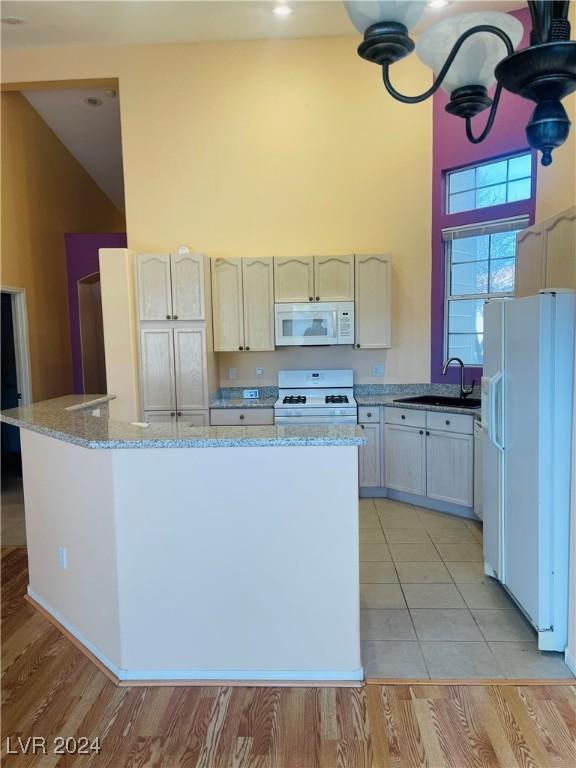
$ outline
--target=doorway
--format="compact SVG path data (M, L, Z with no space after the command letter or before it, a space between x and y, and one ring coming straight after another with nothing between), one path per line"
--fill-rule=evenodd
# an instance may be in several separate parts
M100 274L98 272L80 279L77 283L82 367L83 392L91 394L107 393L102 308Z

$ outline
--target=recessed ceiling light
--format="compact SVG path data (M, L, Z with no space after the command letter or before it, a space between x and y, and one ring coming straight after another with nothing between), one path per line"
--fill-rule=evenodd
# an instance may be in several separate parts
M21 18L13 16L9 16L7 17L2 17L1 20L2 24L10 25L12 26L16 26L24 24L24 20Z
M87 97L83 100L86 105L87 105L91 107L98 107L102 106L103 102L104 101L100 98L96 97Z
M104 92L105 95L110 98L115 98L117 95L117 93L115 89L105 89Z
M436 9L440 9L445 7L449 5L450 4L450 0L428 0L427 5L431 8Z
M283 3L275 6L273 10L274 14L278 16L285 17L292 13L292 9L287 4Z

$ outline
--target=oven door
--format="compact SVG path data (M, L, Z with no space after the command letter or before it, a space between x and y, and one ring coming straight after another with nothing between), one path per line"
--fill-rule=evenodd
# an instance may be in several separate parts
M353 415L333 416L306 415L297 417L293 416L287 416L275 415L274 422L275 426L326 426L342 424L357 424L357 416Z
M275 304L275 333L277 346L333 345L338 343L338 305L334 303L304 304L287 304Z

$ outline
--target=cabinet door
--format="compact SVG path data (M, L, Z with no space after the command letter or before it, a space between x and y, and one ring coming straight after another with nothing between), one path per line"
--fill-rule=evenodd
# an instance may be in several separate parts
M545 222L543 226L545 233L545 267L544 288L559 288L576 289L576 207L575 207Z
M274 257L274 294L276 302L305 302L314 300L314 261L313 257L286 258Z
M473 506L473 436L435 431L429 431L427 438L427 497L469 507Z
M190 411L178 412L178 421L182 426L195 427L200 427L209 426L209 410L197 410L195 411Z
M214 351L235 351L244 349L243 301L242 278L242 260L238 258L220 258L212 260L212 287L213 307Z
M175 410L174 359L173 333L171 328L142 328L141 333L142 393L144 411L153 410Z
M208 407L208 399L206 375L206 332L204 328L174 328L175 373L176 401L178 412L189 409Z
M171 255L172 303L173 320L187 320L192 321L205 319L204 283L204 257L200 254L181 254L177 253Z
M424 429L386 424L385 429L385 454L384 458L386 487L396 490L419 495L426 495L426 473L425 442L426 438Z
M362 424L363 435L367 440L367 445L359 446L359 485L361 488L366 487L381 487L381 477L380 468L381 464L380 451L380 423Z
M244 342L246 350L259 351L267 351L274 350L274 294L273 271L273 258L243 258L242 265L244 323Z
M166 254L142 254L137 256L137 271L139 314L140 320L148 321L171 320L172 316L171 277L170 270L170 256Z
M176 415L174 411L171 412L167 411L153 411L149 412L144 412L144 421L150 423L175 423L176 419Z
M544 233L542 227L534 226L520 232L517 236L517 243L515 277L515 296L520 297L536 295L543 286Z
M351 254L343 256L314 256L315 301L354 301L354 258Z
M355 334L357 347L370 349L387 348L391 346L391 268L390 257L386 255L356 255L355 262Z

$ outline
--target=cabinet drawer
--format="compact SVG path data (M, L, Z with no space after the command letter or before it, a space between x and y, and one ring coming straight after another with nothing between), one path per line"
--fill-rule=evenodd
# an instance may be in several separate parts
M273 425L274 421L274 412L272 408L259 409L255 408L226 408L222 409L210 409L210 422L212 426L252 425Z
M379 423L380 419L380 406L359 406L358 411L358 422L362 424L363 423Z
M208 411L203 410L193 411L187 411L179 412L178 420L183 426L196 427L203 427L209 425Z
M385 410L385 422L388 424L393 424L416 427L426 427L426 411L386 407Z
M464 414L433 412L428 411L426 425L428 429L438 430L448 432L453 432L463 434L473 434L473 425L474 417L470 415Z

